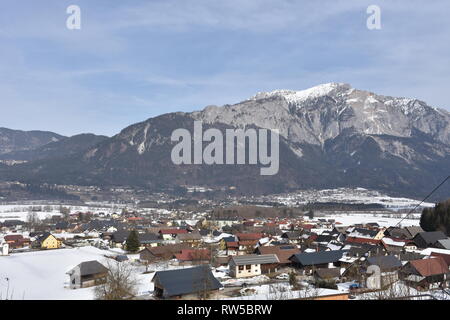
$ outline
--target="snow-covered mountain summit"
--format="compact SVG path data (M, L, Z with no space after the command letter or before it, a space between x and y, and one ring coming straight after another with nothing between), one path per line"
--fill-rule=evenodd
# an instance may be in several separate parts
M327 83L304 90L299 91L287 90L277 90L270 92L261 92L249 99L240 103L223 107L209 107L199 112L192 113L193 117L209 123L220 122L239 127L244 127L250 124L265 128L279 129L281 135L293 142L323 145L326 140L335 138L344 131L351 130L362 134L377 135L388 135L398 137L411 137L413 133L417 131L431 136L438 141L450 145L450 112L429 106L424 102L416 99L385 96L366 91L353 88L348 84L342 83Z

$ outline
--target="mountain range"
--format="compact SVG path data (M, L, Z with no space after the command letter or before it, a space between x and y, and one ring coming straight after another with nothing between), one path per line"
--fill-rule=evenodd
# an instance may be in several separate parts
M188 113L180 112L164 114L129 126L113 137L82 135L68 138L49 132L12 132L7 129L0 129L0 159L11 160L27 160L27 163L0 167L0 173L4 180L18 180L23 182L92 185L119 185L136 186L159 190L184 185L198 185L216 188L234 186L240 194L269 194L310 188L363 187L411 197L423 197L450 173L450 113L415 99L385 96L354 88L345 83L328 83L302 91L280 90L259 93L237 104L220 106L208 106L202 110ZM261 176L257 165L174 165L171 160L171 151L175 144L170 138L174 129L185 128L192 131L194 121L202 121L204 128L216 128L222 131L233 128L257 128L278 129L280 134L280 168L278 174L271 176ZM449 186L440 193L448 198L450 191Z

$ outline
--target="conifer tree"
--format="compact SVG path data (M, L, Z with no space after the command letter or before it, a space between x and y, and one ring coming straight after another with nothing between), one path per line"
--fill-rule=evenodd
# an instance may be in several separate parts
M126 250L130 252L136 252L139 250L140 244L140 243L137 231L136 230L132 230L129 235L126 241Z

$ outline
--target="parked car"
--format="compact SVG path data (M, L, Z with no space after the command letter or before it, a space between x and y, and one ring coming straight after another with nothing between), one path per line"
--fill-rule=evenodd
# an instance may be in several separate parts
M289 275L286 273L282 273L278 275L277 274L276 279L281 280L289 280Z

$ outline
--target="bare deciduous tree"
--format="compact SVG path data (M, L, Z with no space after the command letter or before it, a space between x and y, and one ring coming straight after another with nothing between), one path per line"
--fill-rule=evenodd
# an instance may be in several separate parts
M132 266L127 262L108 261L107 266L109 270L106 279L106 281L95 288L95 298L98 300L124 300L133 299L137 294L137 283Z

